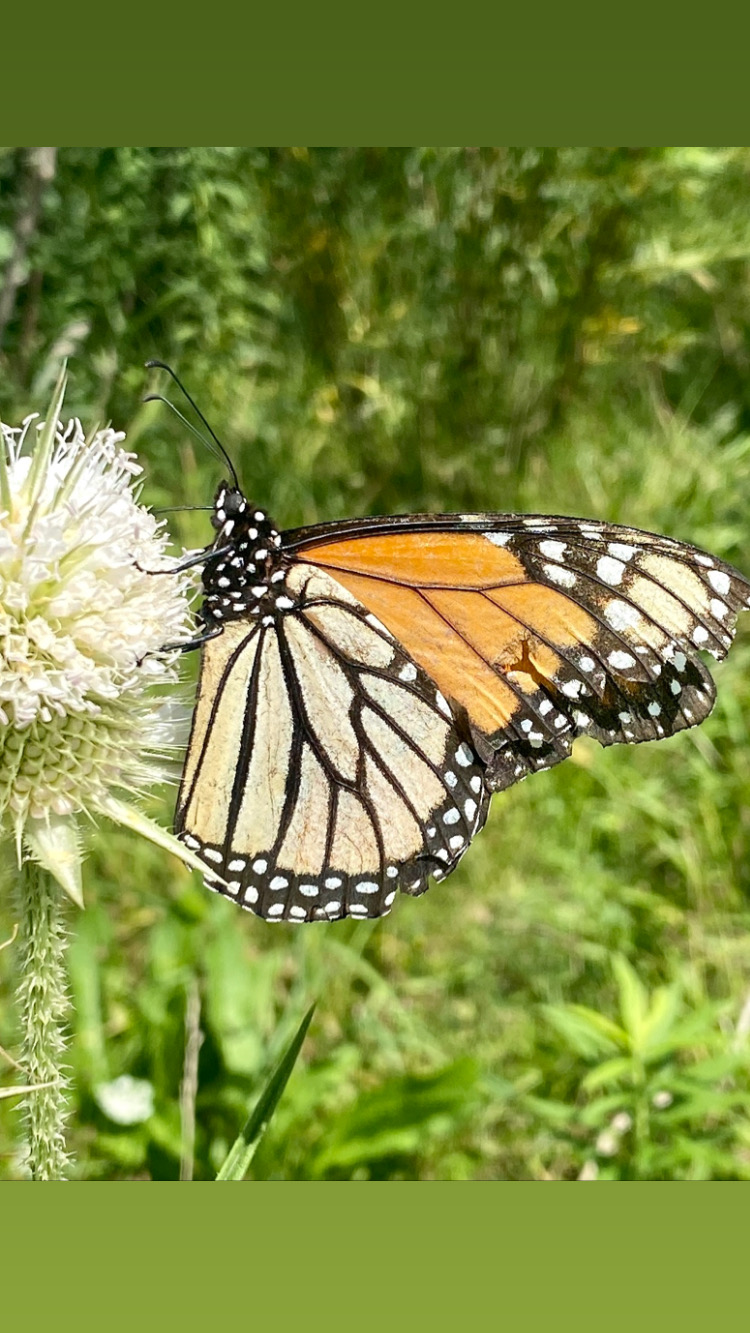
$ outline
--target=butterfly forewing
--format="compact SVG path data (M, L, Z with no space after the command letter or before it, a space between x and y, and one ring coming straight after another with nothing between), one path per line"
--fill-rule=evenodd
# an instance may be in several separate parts
M465 708L487 768L488 785L495 791L568 757L574 736L585 733L605 744L658 739L702 721L716 698L713 682L698 653L701 648L723 658L731 642L737 613L749 604L750 584L735 569L688 545L633 529L566 518L467 515L460 518L418 517L355 536L342 524L342 541L330 528L320 537L289 534L289 543L328 570L378 614L452 702Z
M205 648L192 737L178 805L177 831L215 872L214 887L269 920L301 921L380 916L389 911L397 888L414 895L425 891L430 874L440 879L452 871L486 816L488 797L482 766L469 737L432 681L370 611L325 572L297 562L276 589L285 609L266 623L229 622Z

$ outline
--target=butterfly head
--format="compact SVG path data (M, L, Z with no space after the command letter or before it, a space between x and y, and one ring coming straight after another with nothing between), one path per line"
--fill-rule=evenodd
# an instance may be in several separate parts
M229 537L237 524L248 511L249 505L241 491L236 487L227 482L222 482L217 489L214 499L214 508L211 517L211 523L218 532L225 532Z
M282 562L280 553L281 537L273 521L266 512L254 507L237 487L224 482L217 489L211 521L218 534L213 545L218 554L205 564L203 578L205 600L202 618L225 621L248 613L260 615L271 592L275 588Z
M273 521L266 512L255 507L249 502L238 487L223 481L217 489L211 521L218 534L214 545L221 546L229 544L240 546L244 552L270 544L273 548L280 545L279 534Z

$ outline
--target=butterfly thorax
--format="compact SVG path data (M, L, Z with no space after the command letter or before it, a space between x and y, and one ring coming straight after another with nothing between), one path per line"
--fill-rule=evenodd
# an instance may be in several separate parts
M214 551L205 564L203 576L204 602L200 617L206 625L219 624L248 615L265 617L285 608L277 603L285 601L283 595L286 572L281 552L281 535L267 512L253 506L238 489L224 483L217 489L211 521L218 534L214 542Z

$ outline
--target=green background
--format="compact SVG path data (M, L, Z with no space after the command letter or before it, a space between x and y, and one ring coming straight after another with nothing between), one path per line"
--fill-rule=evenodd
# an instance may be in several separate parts
M249 494L284 526L353 514L482 509L564 512L631 523L702 544L749 572L750 427L750 150L734 148L407 149L63 148L50 181L37 183L34 160L23 150L0 150L0 312L0 412L12 424L46 403L62 355L70 357L69 412L124 428L146 471L145 498L155 505L208 504L221 473L164 408L140 405L148 356L172 361L232 454ZM215 898L169 858L109 827L92 840L86 871L87 912L71 916L72 1063L77 1098L69 1136L85 1179L177 1179L181 1154L180 1094L187 1016L201 1028L194 1176L210 1179L310 999L320 997L307 1045L252 1170L257 1177L316 1179L745 1179L750 1172L748 869L750 638L742 627L729 661L716 670L720 702L704 727L655 746L607 750L582 742L570 762L496 798L488 826L452 878L419 901L400 900L387 921L304 929L268 926ZM152 1088L154 1113L139 1123L118 1126L104 1113L102 1087L126 1072ZM13 1051L12 948L1 952L0 1044ZM18 1113L0 1101L0 1173L15 1176ZM211 536L206 514L170 518L177 545L201 546ZM168 822L173 791L150 808ZM2 939L11 934L11 910L2 908ZM25 249L19 247L21 218L31 217ZM14 254L20 281L8 292Z

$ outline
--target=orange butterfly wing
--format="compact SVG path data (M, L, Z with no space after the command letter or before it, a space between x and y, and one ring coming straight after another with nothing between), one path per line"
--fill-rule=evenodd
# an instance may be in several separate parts
M488 766L488 783L497 790L567 757L576 734L590 734L603 744L657 739L702 721L712 708L716 690L698 652L701 648L723 658L731 642L737 613L749 604L750 584L737 570L692 546L633 529L567 518L480 516L427 516L337 524L285 534L284 547L327 571L379 619L452 702L465 712Z

